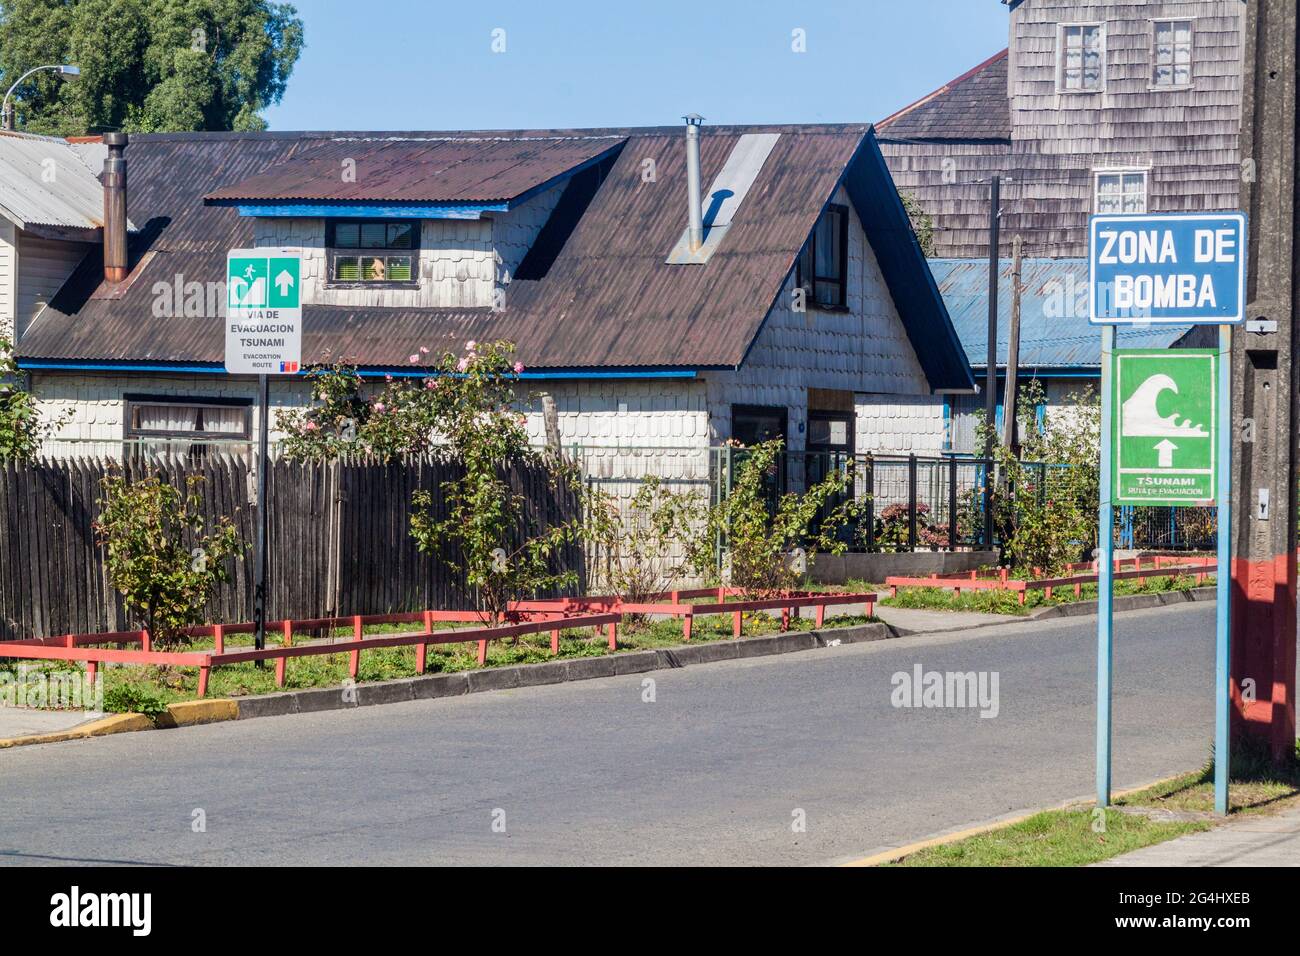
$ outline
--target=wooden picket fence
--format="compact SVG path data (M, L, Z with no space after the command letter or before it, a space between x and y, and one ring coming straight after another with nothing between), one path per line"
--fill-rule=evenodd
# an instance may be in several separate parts
M211 454L198 461L183 458L129 457L122 462L98 459L44 460L29 464L0 461L0 640L138 628L108 581L105 550L95 540L102 478L112 470L132 480L154 475L182 488L188 475L200 475L201 508L208 527L220 516L231 517L249 548L244 560L231 560L231 580L218 589L205 613L208 621L248 620L253 612L256 474L243 456ZM420 488L432 492L436 516L444 517L440 485L461 473L455 462L431 457L394 464L367 462L296 463L278 459L268 467L268 617L274 619L410 612L427 608L469 609L474 599L436 556L420 554L409 532L412 494ZM525 498L529 524L533 530L577 516L581 504L575 494L555 487L542 467L518 467L507 475L513 489ZM585 586L584 558L579 547L559 557L558 567L576 570Z

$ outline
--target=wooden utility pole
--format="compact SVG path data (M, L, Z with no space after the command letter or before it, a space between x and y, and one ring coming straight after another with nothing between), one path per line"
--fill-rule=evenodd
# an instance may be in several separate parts
M1013 242L1012 291L1006 380L1003 405L1004 409L1004 446L1014 454L1018 445L1017 397L1022 286L1021 281L1023 239L1018 233Z
M990 206L990 220L988 319L985 391L986 428L984 480L984 548L993 548L993 455L996 430L996 388L998 313L998 296L1000 272L1000 175L993 175L991 179Z
M1249 215L1249 267L1246 326L1235 330L1232 339L1233 423L1233 501L1219 504L1232 509L1232 578L1230 675L1232 739L1245 744L1267 747L1275 761L1290 760L1295 746L1297 429L1300 419L1292 360L1297 350L1298 266L1294 241L1296 182L1296 86L1297 7L1295 0L1250 0L1246 14L1241 140L1242 206Z

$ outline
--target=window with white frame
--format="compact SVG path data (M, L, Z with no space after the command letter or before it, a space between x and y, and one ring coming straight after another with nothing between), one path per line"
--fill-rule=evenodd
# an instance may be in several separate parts
M1152 86L1174 88L1192 86L1193 46L1193 20L1155 20L1153 24Z
M1067 92L1092 92L1102 90L1104 82L1104 32L1102 24L1067 24L1061 26L1058 45L1058 89Z
M1113 214L1144 214L1147 210L1147 172L1143 170L1111 170L1096 172L1095 197L1095 212L1100 215Z

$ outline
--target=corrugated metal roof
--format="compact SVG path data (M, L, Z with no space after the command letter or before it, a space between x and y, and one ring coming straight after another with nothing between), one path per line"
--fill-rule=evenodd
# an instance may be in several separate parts
M96 173L83 161L84 151L61 139L10 132L0 132L0 211L22 228L38 225L91 230L102 228L103 190Z
M1077 258L1061 259L1029 258L1022 261L1022 284L1020 362L1021 368L1100 369L1100 329L1088 323L1088 260ZM930 259L930 266L972 366L983 369L987 365L988 260L964 259ZM1129 348L1169 348L1193 327L1155 325L1144 328L1120 327L1117 331L1117 346ZM1011 312L1011 259L1003 259L1000 265L998 367L1005 367Z
M851 191L920 361L935 388L970 388L970 369L942 306L868 126L710 127L701 134L701 174L710 182L745 132L782 133L743 204L737 209L724 245L704 265L670 265L663 261L681 232L686 208L685 155L680 128L613 131L625 145L618 155L569 180L546 239L545 262L510 283L506 310L304 307L304 363L343 357L367 366L402 366L419 345L457 348L467 339L511 338L525 364L535 368L727 368L741 365L818 217L842 180ZM93 252L23 337L20 357L69 361L220 363L224 357L220 322L153 316L151 288L156 281L221 281L227 250L252 244L253 221L229 207L203 205L201 197L230 182L245 180L329 134L163 134L134 136L128 150L130 214L146 228L130 250L141 274L116 300L95 299L101 275L98 251ZM643 182L644 160L655 160L656 183Z
M307 146L260 173L209 193L205 198L214 202L310 200L328 202L499 202L515 199L593 160L617 146L624 138L609 136L531 138L467 137L445 139L345 138Z

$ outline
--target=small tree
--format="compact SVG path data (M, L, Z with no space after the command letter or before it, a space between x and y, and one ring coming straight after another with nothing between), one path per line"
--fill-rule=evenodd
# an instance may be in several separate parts
M648 476L641 481L635 495L622 508L613 496L600 492L591 493L587 510L588 534L598 558L603 587L636 602L672 589L689 569L689 561L683 545L695 529L702 526L706 517L704 504L696 494L669 491L658 476Z
M203 479L199 476L187 476L184 491L155 477L129 482L118 474L102 478L101 514L94 526L99 543L106 548L110 584L123 595L124 603L149 631L152 641L161 649L189 642L182 629L198 623L215 586L230 579L225 561L246 548L229 516L220 518L209 532L205 526L198 489Z
M523 417L513 409L514 386L524 367L514 359L514 345L504 341L481 344L471 341L462 355L445 354L424 389L431 399L426 407L435 431L446 443L453 461L464 468L463 476L441 483L446 518L434 517L434 497L426 490L414 494L410 531L421 551L435 554L477 594L481 612L495 624L503 620L510 602L578 582L577 571L554 569L560 552L582 540L586 532L580 519L549 525L528 512L527 499L512 488L508 475L513 468L536 468L548 471L554 490L578 493L576 474L557 460L530 447Z
M1003 529L1004 558L1018 573L1029 574L1036 568L1047 574L1057 573L1063 565L1083 558L1097 542L1097 510L1100 474L1100 405L1096 394L1074 394L1060 407L1047 411L1042 426L1025 427L1019 460L1003 445L995 443L995 460L998 476L993 505L995 522ZM1020 408L1036 408L1044 402L1042 383L1032 379L1020 391Z
M18 386L18 371L12 342L0 336L0 461L9 458L28 462L38 456L43 441L64 419L51 422L42 421L34 395Z
M851 498L832 504L851 486L849 471L834 471L818 484L801 492L782 495L772 505L766 488L768 475L781 465L782 439L775 439L743 450L730 493L727 498L709 509L702 531L689 538L688 558L693 569L703 577L716 580L719 575L715 555L716 542L723 541L727 552L730 584L751 593L768 594L792 590L802 579L816 552L841 553L848 547L838 536L840 528L857 513L857 504ZM803 561L791 559L796 549L803 551Z

